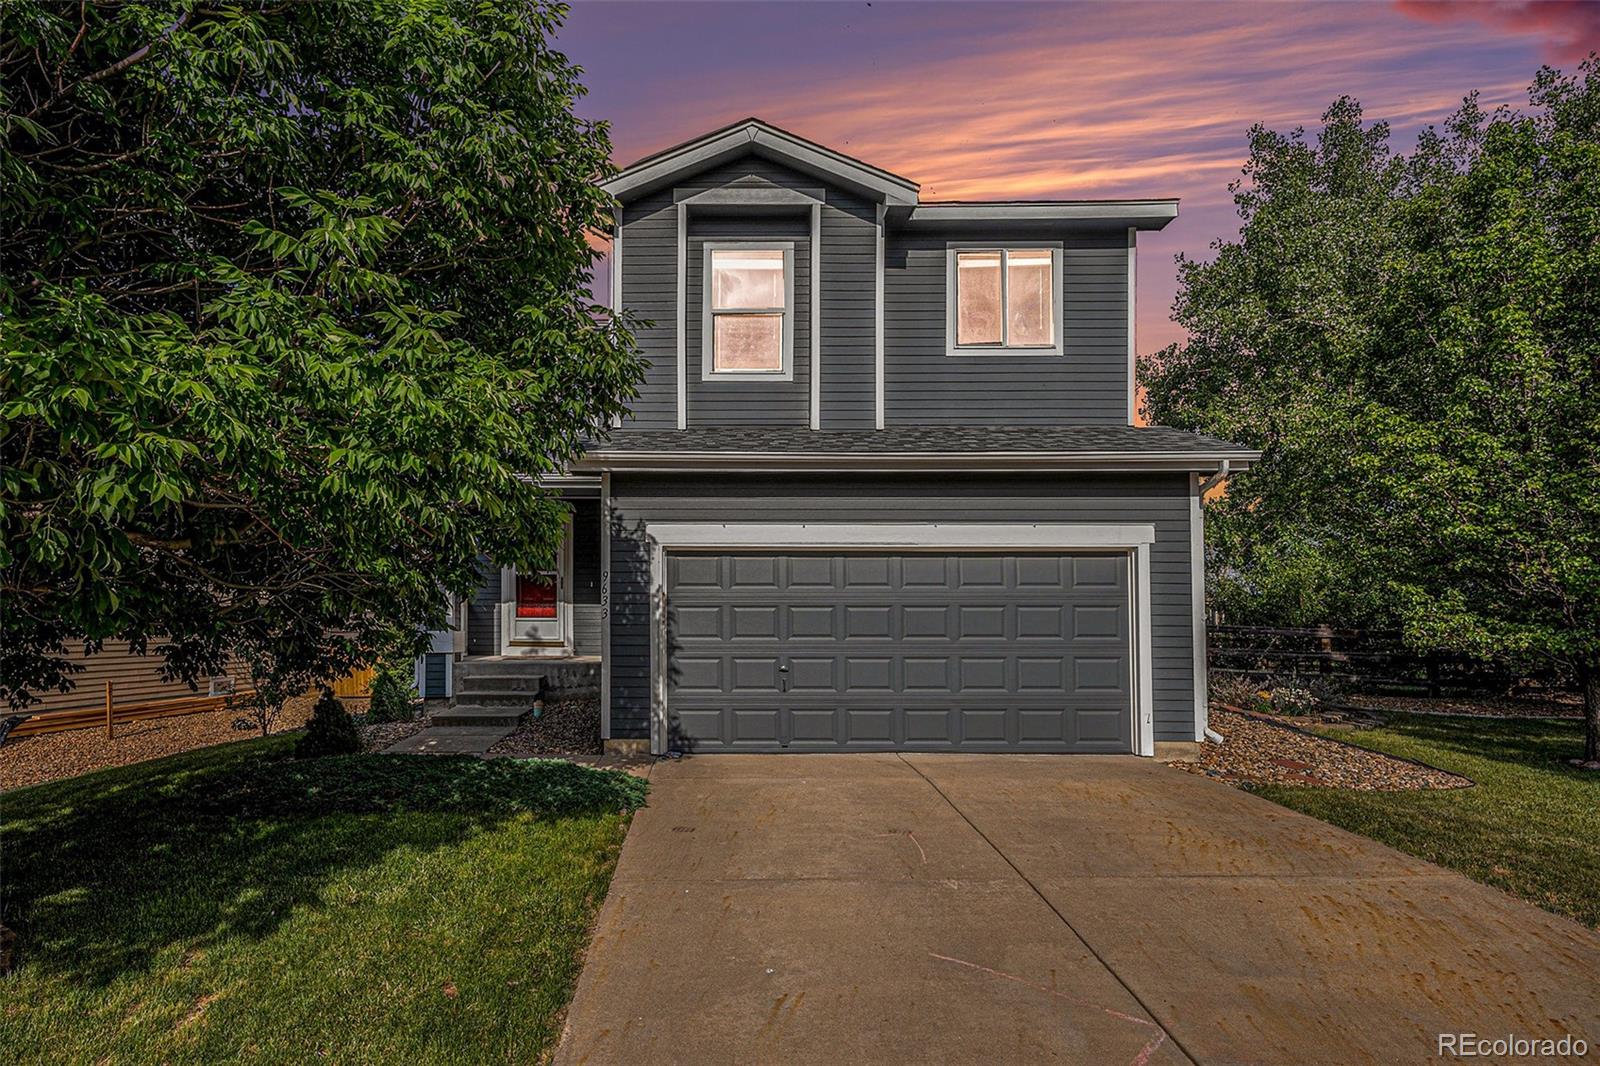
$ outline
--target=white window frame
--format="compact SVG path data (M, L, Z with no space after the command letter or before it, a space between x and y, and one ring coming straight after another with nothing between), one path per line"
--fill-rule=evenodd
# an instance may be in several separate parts
M709 241L703 243L702 320L702 356L701 365L703 381L792 381L794 377L794 255L795 241L748 239ZM712 253L719 250L764 251L782 251L786 307L780 308L748 308L717 310L713 308ZM782 341L781 364L779 370L715 370L714 365L714 319L717 314L750 314L769 315L782 311Z
M1063 243L1044 241L1005 241L1001 242L947 242L946 315L946 355L953 357L980 356L1061 356L1064 351L1064 304ZM1053 308L1053 345L1009 345L1004 342L1008 319L1006 308L1007 288L1007 251L1049 249L1051 253ZM958 254L962 252L992 252L1001 255L1001 314L1002 340L1000 344L961 345L957 343L958 287Z

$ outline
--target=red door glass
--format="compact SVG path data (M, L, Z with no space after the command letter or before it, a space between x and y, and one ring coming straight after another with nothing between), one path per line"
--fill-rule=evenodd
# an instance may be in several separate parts
M554 575L540 574L526 576L518 574L516 617L520 619L552 619L557 617L557 585Z

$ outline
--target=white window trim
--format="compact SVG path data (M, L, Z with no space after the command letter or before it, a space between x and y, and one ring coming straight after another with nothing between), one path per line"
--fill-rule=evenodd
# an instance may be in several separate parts
M668 751L666 552L685 549L758 550L769 551L824 549L856 551L973 550L982 551L1121 551L1129 557L1129 588L1132 745L1135 755L1154 756L1153 618L1151 604L1152 550L1156 537L1153 524L1004 523L647 523L645 531L650 560L651 641L651 754L662 755Z
M1064 352L1064 294L1063 243L1046 241L993 241L987 242L947 242L946 301L946 355L952 357L993 356L1027 357L1032 356L1061 356ZM1054 324L1054 344L1047 346L994 345L957 345L958 278L957 257L959 252L988 251L1002 253L1001 281L1002 285L1002 327L1004 329L1006 276L1004 252L1016 249L1051 249Z
M791 241L749 239L749 240L704 241L702 256L702 338L701 381L794 381L794 256L795 242ZM781 368L775 371L719 371L714 369L713 360L714 337L712 295L712 252L718 250L783 251L785 303L783 310ZM737 313L771 314L774 309L740 309Z

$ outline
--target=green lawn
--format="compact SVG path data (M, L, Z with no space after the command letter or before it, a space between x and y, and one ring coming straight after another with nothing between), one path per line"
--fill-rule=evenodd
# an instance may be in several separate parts
M297 762L287 757L292 737L215 748L0 795L0 855L4 921L19 932L21 967L0 983L0 1045L11 1062L533 1062L549 1051L576 980L594 912L605 895L630 812L643 801L644 783L634 778L560 763L366 755Z
M1579 771L1566 763L1582 751L1581 722L1482 719L1394 714L1384 728L1331 734L1360 745L1430 764L1471 778L1477 787L1457 790L1384 793L1283 786L1256 786L1253 790L1275 801L1452 869L1595 928L1600 928L1600 773Z

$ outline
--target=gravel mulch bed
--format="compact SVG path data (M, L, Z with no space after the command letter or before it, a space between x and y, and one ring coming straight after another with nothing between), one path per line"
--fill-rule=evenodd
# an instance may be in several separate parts
M586 694L557 697L547 702L542 716L536 719L530 716L517 729L490 748L487 755L496 756L598 755L604 751L600 735L600 709L598 695Z
M0 792L79 775L104 768L132 764L208 746L249 739L260 735L256 729L245 731L232 728L239 712L223 710L168 718L153 719L118 725L112 739L106 740L102 727L10 739L0 746ZM288 701L271 730L277 734L304 726L316 697L308 696Z
M369 752L381 751L389 746L416 734L427 727L427 720L420 715L415 719L408 721L389 722L358 725L358 731L361 735L364 751Z
M1366 791L1396 791L1470 787L1472 781L1447 772L1303 732L1287 724L1260 716L1212 709L1210 726L1225 738L1223 744L1203 743L1198 760L1172 762L1174 768L1234 783L1271 783L1330 787Z
M1426 714L1518 718L1542 717L1581 718L1584 712L1581 697L1574 693L1554 693L1541 697L1484 696L1452 698L1432 698L1409 696L1353 695L1341 700L1341 704L1374 710Z

